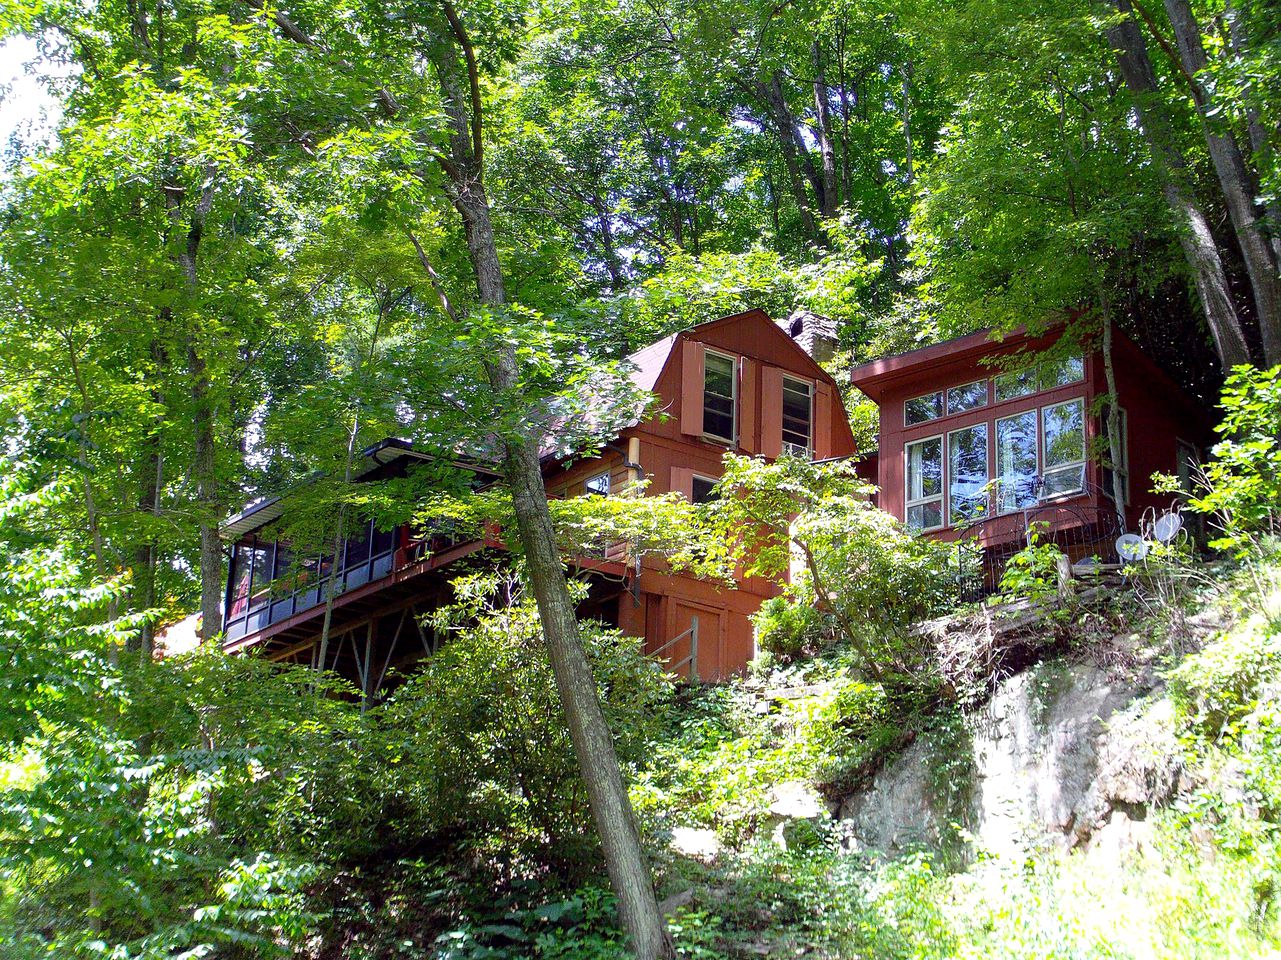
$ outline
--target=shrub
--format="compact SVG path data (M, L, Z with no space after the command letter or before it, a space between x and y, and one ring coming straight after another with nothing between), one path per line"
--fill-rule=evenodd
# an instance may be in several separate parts
M1059 582L1059 566L1065 554L1053 541L1043 541L1045 534L1045 524L1033 523L1027 531L1027 545L1008 560L999 584L999 590L1002 595L1038 600L1046 599L1057 595Z
M543 642L536 607L516 579L506 574L481 572L453 582L457 603L436 613L436 626L453 634L436 655L424 661L383 710L381 718L389 794L424 820L399 827L406 840L424 832L455 838L463 850L504 877L553 872L561 883L578 883L597 866L595 834L590 825L587 800ZM581 628L620 759L625 765L638 761L667 726L673 686L658 666L641 654L640 641L588 621Z
M785 596L793 604L812 609L829 619L838 636L860 653L860 668L878 680L893 672L903 678L922 676L926 650L909 628L917 621L939 614L953 599L954 587L945 546L912 534L902 524L870 503L871 487L858 479L850 463L815 464L785 456L772 463L727 455L714 517L747 573L779 579L792 572ZM812 624L807 615L795 615L792 622Z
M1243 364L1235 368L1227 380L1221 401L1225 416L1216 429L1226 437L1213 448L1214 458L1204 466L1204 492L1189 501L1195 510L1218 515L1223 536L1211 544L1217 547L1244 548L1260 535L1281 533L1281 365L1264 371Z
M811 653L821 646L829 633L827 621L814 605L796 602L789 596L781 596L766 600L751 618L756 631L757 647L779 663L787 663L806 653Z

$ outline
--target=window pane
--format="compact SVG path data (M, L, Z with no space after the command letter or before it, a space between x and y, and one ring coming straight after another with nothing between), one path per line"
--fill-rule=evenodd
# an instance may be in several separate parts
M1034 367L1027 370L1000 374L994 378L995 400L999 402L1032 394L1037 390L1038 370Z
M907 511L907 525L910 529L920 531L942 526L942 506L941 499L909 507Z
M585 489L587 494L604 496L610 494L610 474L606 472L591 477L585 481Z
M1083 399L1044 408L1042 412L1046 465L1047 472L1056 467L1083 462L1085 458L1084 407Z
M1042 498L1047 499L1062 495L1081 491L1084 487L1084 463L1045 471L1041 493Z
M351 567L366 562L370 556L370 545L369 540L370 526L367 522L363 527L353 532L346 542L345 567Z
M1186 494L1195 492L1200 465L1197 450L1192 446L1183 441L1177 441L1177 471L1180 487Z
M935 393L907 400L905 404L905 424L910 425L930 421L943 415L943 408L944 396L942 391Z
M711 479L698 476L694 476L692 483L692 502L696 504L700 504L709 502L715 499L714 489L716 481Z
M394 526L389 529L383 530L375 528L372 554L378 556L390 552L395 548L397 542L396 529Z
M986 513L987 498L985 488L988 481L987 452L987 424L977 424L971 427L949 434L949 506L952 523L981 516Z
M246 611L250 587L251 565L251 548L238 545L234 550L229 578L231 584L230 601L230 607L227 615L228 619L236 617Z
M785 445L791 444L800 449L796 452L809 454L812 432L812 402L810 385L806 382L783 378L782 438Z
M252 593L249 605L250 609L254 609L266 603L269 595L269 588L272 578L271 566L272 562L272 550L266 546L253 546L245 549L248 553L248 562L251 568L251 587Z
M1075 355L1045 362L1041 366L1040 372L1041 378L1040 389L1045 390L1078 382L1084 378L1084 367L1083 356Z
M734 364L731 359L716 354L706 353L704 368L704 433L728 440L734 440Z
M975 409L988 405L988 389L986 380L983 380L949 389L947 396L948 413L956 413Z
M942 438L937 437L907 445L907 500L911 502L940 495L942 491Z
M998 484L999 513L1036 504L1037 454L1037 413L1033 410L1018 415L998 420L996 426L996 465Z

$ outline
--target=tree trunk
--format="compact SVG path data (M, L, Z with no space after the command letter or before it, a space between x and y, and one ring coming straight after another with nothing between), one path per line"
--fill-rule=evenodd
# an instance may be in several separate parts
M1248 131L1255 169L1263 169L1281 145L1281 134L1274 125L1270 136L1257 110L1247 103L1245 111ZM1250 50L1250 40L1242 13L1235 3L1230 0L1225 6L1225 15L1228 31L1228 39L1232 55L1240 61ZM1266 230L1270 237L1274 259L1281 265L1281 196L1274 194L1267 204L1267 219ZM1254 86L1251 82L1247 90Z
M842 195L847 204L852 193L852 186L850 166L850 106L845 63L845 36L844 25L838 35L838 46L837 53L839 96L842 127L841 172Z
M812 43L812 57L815 70L814 92L818 142L822 165L820 208L825 219L830 219L836 216L838 205L837 176L828 88L825 77L820 44L817 38Z
M1163 0L1173 27L1182 64L1187 73L1194 78L1194 101L1202 122L1202 129L1227 207L1250 282L1266 362L1270 366L1281 362L1281 279L1278 275L1278 265L1265 232L1261 214L1255 203L1257 186L1232 131L1209 114L1207 100L1195 84L1195 77L1208 65L1200 28L1187 0Z
M675 957L674 948L657 903L630 802L588 660L555 539L539 458L540 435L510 435L504 438L504 473L511 494L529 582L539 611L542 630L581 774L585 783L611 883L618 898L620 918L638 960ZM450 156L438 158L449 182L453 203L461 218L481 305L500 310L506 303L504 279L483 179L484 170L481 97L475 53L463 24L449 0L442 0L442 8L457 46L436 46L431 50L451 124ZM519 369L514 346L500 345L486 364L491 386L501 395L518 387ZM464 96L464 74L469 95Z
M156 597L156 576L158 556L158 544L153 530L149 527L144 542L136 548L134 564L134 608L140 612L154 608ZM143 474L140 481L138 511L146 516L145 523L152 524L158 514L160 494L163 478L163 462L158 435L147 440L147 453L142 462ZM154 625L149 618L141 625L137 639L127 647L137 653L141 662L146 663L153 655L154 637Z
M1100 284L1100 303L1102 315L1102 353L1108 397L1107 407L1105 413L1108 432L1108 456L1112 466L1112 494L1121 532L1125 532L1127 528L1125 509L1125 488L1120 472L1122 461L1123 439L1120 434L1121 421L1113 352L1113 324L1110 303L1105 285Z
M626 286L626 280L614 239L610 213L604 199L598 196L593 198L593 207L600 225L603 259L609 277L611 290L618 292Z
M1143 37L1131 14L1130 0L1112 0L1113 6L1125 16L1106 28L1106 34L1127 87L1134 98L1142 130L1162 175L1164 196L1174 218L1177 234L1200 299L1204 316L1224 369L1249 361L1249 352L1229 289L1220 254L1203 212L1193 197L1188 179L1186 161L1177 146L1172 125L1160 102L1156 79Z
M776 75L770 84L758 81L756 85L756 91L763 104L776 132L788 177L788 181L801 218L803 230L807 237L817 238L818 234L810 199L806 192L798 154L794 123L782 97L781 86Z
M193 403L194 453L192 465L199 510L200 567L202 624L200 634L202 641L208 642L221 631L221 609L223 557L218 531L219 504L216 474L216 454L213 412L209 395L209 382L205 362L192 342L188 344L188 369L191 379L191 394Z

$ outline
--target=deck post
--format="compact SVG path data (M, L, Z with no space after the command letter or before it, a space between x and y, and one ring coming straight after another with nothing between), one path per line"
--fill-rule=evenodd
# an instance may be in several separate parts
M699 618L696 614L692 619L691 629L691 642L690 665L688 673L691 682L698 683L698 649L699 627Z
M371 659L373 643L374 622L371 618L366 632L363 669L361 671L362 698L361 707L362 714L366 710L371 696L370 683Z

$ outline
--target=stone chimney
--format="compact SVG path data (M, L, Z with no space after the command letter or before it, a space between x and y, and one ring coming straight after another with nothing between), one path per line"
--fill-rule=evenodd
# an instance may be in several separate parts
M829 361L835 353L837 342L836 323L830 319L803 308L798 308L787 319L778 321L781 328L803 349L817 362L821 364Z

